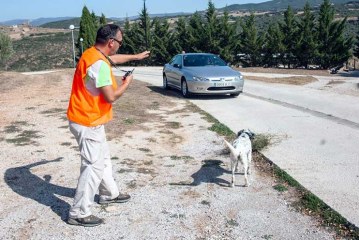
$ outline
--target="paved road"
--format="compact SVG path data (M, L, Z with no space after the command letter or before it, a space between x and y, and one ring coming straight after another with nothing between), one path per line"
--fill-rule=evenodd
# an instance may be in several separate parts
M244 128L249 128L257 133L267 133L275 135L278 142L262 153L288 173L309 190L320 198L352 223L359 227L359 101L359 97L347 96L300 86L292 86L276 84L268 84L252 81L246 81L243 94L236 98L224 97L200 97L189 100L215 117L236 132ZM161 86L162 82L161 68L136 68L135 79L148 82L154 85Z

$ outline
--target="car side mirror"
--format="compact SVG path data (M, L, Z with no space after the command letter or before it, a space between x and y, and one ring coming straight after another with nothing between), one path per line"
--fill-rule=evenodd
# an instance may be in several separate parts
M181 65L179 64L174 64L173 66L176 68L181 68Z

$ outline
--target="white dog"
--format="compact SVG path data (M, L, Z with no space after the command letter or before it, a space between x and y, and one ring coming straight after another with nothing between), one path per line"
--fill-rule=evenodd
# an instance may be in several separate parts
M238 163L240 160L243 165L244 169L245 182L245 186L249 186L249 182L248 179L247 174L250 174L250 166L252 158L252 147L251 140L254 136L255 134L248 129L246 129L238 132L237 137L234 141L232 145L225 140L224 140L226 144L230 150L231 154L230 153L231 162L232 180L231 187L234 187L235 173L235 171L238 171Z

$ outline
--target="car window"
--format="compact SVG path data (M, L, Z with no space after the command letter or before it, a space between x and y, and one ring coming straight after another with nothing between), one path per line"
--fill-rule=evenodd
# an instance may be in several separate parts
M215 55L203 54L199 54L197 55L185 55L183 61L184 66L189 67L207 66L211 65L216 66L226 66L226 63L219 57Z
M171 65L173 66L175 64L182 65L182 56L180 55L176 55L178 56L175 56L173 63Z
M177 56L175 56L170 60L169 64L171 65L175 64L172 62L174 62Z

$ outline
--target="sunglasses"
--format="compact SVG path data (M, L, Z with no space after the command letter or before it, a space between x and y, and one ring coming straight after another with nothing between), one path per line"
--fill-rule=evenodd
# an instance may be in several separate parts
M116 41L116 43L117 41L119 45L122 46L123 40L120 40L122 41L115 39L117 38L110 38Z

